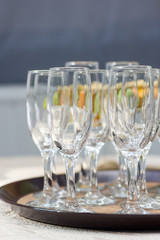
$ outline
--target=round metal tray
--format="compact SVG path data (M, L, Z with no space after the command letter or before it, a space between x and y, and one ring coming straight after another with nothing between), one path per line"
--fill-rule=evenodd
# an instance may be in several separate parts
M111 213L107 212L109 207L103 211L102 206L99 213L85 213L63 212L57 212L55 211L27 206L25 204L21 204L19 200L29 194L42 190L43 178L39 176L39 178L28 179L11 183L1 187L0 190L0 199L4 201L10 205L13 211L26 218L45 223L64 226L71 227L94 229L117 230L151 230L160 229L160 210L155 213L148 214L144 215L126 215L115 213ZM113 180L117 175L117 171L103 171L98 174L99 181L105 181ZM160 182L160 171L147 171L147 180L151 182ZM59 175L58 180L61 185L65 184L65 175Z

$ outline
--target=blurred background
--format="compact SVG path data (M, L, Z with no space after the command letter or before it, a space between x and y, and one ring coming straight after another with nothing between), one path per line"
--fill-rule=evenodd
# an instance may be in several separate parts
M86 60L99 61L100 68L104 68L105 62L110 61L132 60L137 61L142 64L147 64L159 68L160 66L160 0L136 0L132 1L124 0L83 0L79 1L73 0L0 0L0 137L0 156L19 155L33 155L39 153L31 138L27 127L25 99L26 95L26 91L25 87L26 83L27 71L33 69L46 69L56 66L64 66L65 61L78 60ZM156 141L151 148L151 154L160 154L160 145ZM103 149L103 153L113 153L114 151L111 144L106 144Z

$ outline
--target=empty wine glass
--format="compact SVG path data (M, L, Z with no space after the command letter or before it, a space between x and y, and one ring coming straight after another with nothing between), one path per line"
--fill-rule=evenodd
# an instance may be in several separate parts
M34 70L28 72L27 81L27 100L26 104L27 108L27 120L30 133L35 144L38 148L41 154L44 164L44 180L43 191L38 194L34 195L37 199L27 204L31 206L43 207L47 207L47 208L51 207L50 200L51 196L58 194L60 190L56 180L52 180L52 169L55 165L55 155L57 150L54 146L51 139L47 122L47 88L48 74L48 70ZM52 206L53 208L53 203Z
M108 193L108 188L110 188L110 194L115 196L117 198L126 198L127 196L127 179L126 166L125 161L121 153L117 147L115 146L114 146L116 150L117 154L117 156L119 164L119 171L117 180L108 184L107 183L104 187L104 189L107 189L107 192L105 193ZM109 70L114 66L129 66L136 65L140 64L136 61L112 61L110 62L106 62L106 69Z
M92 117L92 108L91 87L91 83L89 71L87 68L85 68L59 67L61 68L51 68L49 72L48 85L48 96L47 100L49 115L49 124L52 138L54 143L57 147L63 159L66 171L66 176L67 188L68 194L66 199L64 199L61 209L63 211L68 211L83 212L88 211L80 206L76 197L75 188L75 165L80 152L84 146L88 138L91 125Z
M154 118L153 127L149 142L143 150L142 154L139 161L139 168L140 174L139 181L140 197L140 201L141 207L148 209L160 209L160 205L156 200L151 197L149 197L147 188L146 183L146 162L148 153L153 142L157 135L159 129L160 123L160 81L159 83L160 75L160 70L158 69L152 69L153 78L154 86L154 98L153 98L155 102L154 107ZM141 99L141 95L142 89L140 86L138 91L139 99Z
M90 179L89 190L85 196L85 197L81 199L81 204L90 205L110 205L115 203L115 200L112 199L104 196L100 191L98 186L97 171L97 163L100 151L103 146L106 142L108 138L109 131L109 127L105 120L104 119L104 115L102 111L101 112L102 99L102 95L104 94L102 91L102 84L106 86L108 85L109 79L109 72L110 71L97 69L98 70L90 70L91 81L92 97L92 125L90 134L85 146L85 148L87 152L90 163ZM108 111L106 111L105 114L105 119L106 119L108 115ZM108 91L104 93L106 94L107 94ZM108 90L107 87L106 90Z
M85 192L89 190L89 175L88 177L89 170L88 165L89 167L88 160L88 156L86 151L85 148L84 148L80 164L80 169L78 182L76 184L76 191L79 192ZM96 61L69 61L65 63L65 67L86 67L90 69L99 69L99 63Z
M118 67L116 66L111 68L110 74L109 103L109 120L111 131L111 135L113 143L121 152L126 161L128 173L128 186L127 201L120 213L129 214L127 213L134 214L140 213L145 214L146 212L140 205L139 199L138 178L138 162L140 157L143 153L143 149L146 147L149 142L153 127L154 117L154 99L153 85L152 68L148 66L144 67L145 66L139 67L134 66ZM142 89L141 94L141 98L138 97L139 85Z
M156 99L157 105L156 110L157 108L160 112L160 108L158 108L158 106L160 99L159 101L160 95L159 97L160 93L160 69L153 69L155 80L154 78L154 83L155 99ZM160 202L160 186L156 186L151 188L150 187L149 192L154 193L156 193L156 196L154 196L154 199L159 202ZM158 132L156 136L159 142L160 142L160 129L159 127ZM158 113L157 116L159 113L158 111Z

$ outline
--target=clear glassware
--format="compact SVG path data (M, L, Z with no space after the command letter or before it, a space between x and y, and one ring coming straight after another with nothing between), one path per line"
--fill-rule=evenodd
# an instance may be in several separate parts
M61 68L51 68L49 72L48 85L48 95L47 102L49 114L49 124L52 138L54 143L57 147L63 159L66 171L67 192L68 190L67 198L63 200L60 210L63 211L86 212L87 210L80 206L77 199L75 191L75 165L80 152L84 146L88 138L90 130L92 118L92 109L91 86L91 82L90 78L89 69L85 68L59 67Z
M153 193L156 194L154 197L155 200L159 202L160 202L160 185L153 187L149 189L148 190L149 193ZM160 142L160 127L157 134L157 137L159 144Z
M160 203L155 200L154 198L150 197L149 197L147 188L146 183L146 166L147 156L151 146L157 135L159 129L160 123L160 79L160 70L158 69L152 69L153 78L154 84L154 98L155 102L154 107L155 114L154 115L154 122L153 129L151 134L149 143L146 146L143 150L142 154L139 161L139 168L140 174L139 181L140 197L140 201L141 207L145 208L146 209L160 209ZM140 95L140 90L139 93Z
M51 207L50 202L51 196L59 195L60 189L55 178L53 181L52 174L53 167L55 173L55 157L57 149L54 146L51 139L47 122L47 92L48 70L34 70L28 72L27 81L27 99L26 103L27 111L27 117L28 127L35 145L37 146L41 154L43 160L44 166L44 180L43 191L34 195L34 197L37 199L27 204L36 207L44 207L46 208L53 207L53 203Z
M100 151L103 146L107 140L108 138L109 131L109 127L104 120L104 114L101 110L102 102L102 96L103 94L102 89L102 85L108 86L109 78L109 72L110 71L97 69L98 70L90 70L91 81L92 97L92 125L90 134L87 142L86 143L85 148L88 155L88 157L90 161L90 179L89 190L85 196L85 197L81 199L81 204L90 205L92 206L97 205L111 205L115 203L116 201L103 195L100 191L98 186L97 171L97 163ZM108 114L107 110L105 113L105 119L107 118ZM106 95L107 87L106 89L105 93Z
M157 187L153 187L148 190L150 193L154 193L157 195L153 197L155 198L154 199L159 202L160 202L160 186L155 186ZM159 91L160 77L160 69L152 69L154 70L155 82L157 79L158 85L158 91L157 93L158 99L155 100L160 101L159 98L159 96L160 92L159 94L160 89ZM160 142L160 129L159 127L158 132L156 136L159 142ZM156 96L155 97L156 99Z
M149 142L151 134L153 129L154 117L154 88L153 83L152 68L148 66L137 66L139 67L134 66L118 67L116 66L111 68L110 74L109 103L109 120L111 136L113 142L116 147L119 148L125 160L127 165L128 177L128 184L127 201L120 213L127 214L145 214L146 212L140 205L139 197L138 178L139 173L138 170L138 164L140 157L143 153L143 149L146 147ZM141 97L139 94L139 90L141 87Z
M87 192L89 189L89 177L88 173L89 173L88 162L88 157L86 151L84 150L86 149L82 150L82 156L80 164L80 169L78 182L76 184L76 192ZM65 63L65 67L86 67L90 69L99 69L99 65L98 61L69 61Z
M159 95L160 83L159 81L160 77L160 70L158 69L152 69L153 78L154 84L154 98L155 102L154 107L155 114L154 115L154 122L152 131L149 142L143 150L142 154L140 157L140 159L138 165L139 174L138 185L140 196L140 204L142 208L154 210L160 209L160 203L153 198L154 197L149 197L146 182L146 166L147 156L151 147L151 146L157 135L159 129L160 121L160 99ZM141 88L139 88L139 99L141 96Z
M106 194L108 194L108 189L110 189L110 194L115 196L117 198L126 198L127 196L127 170L126 166L125 161L121 153L118 148L115 147L117 146L114 146L116 150L117 154L117 156L119 164L119 171L117 180L115 180L115 181L105 185L104 188L104 190L107 189ZM106 69L109 70L114 66L127 66L138 65L140 64L136 61L112 61L110 62L106 62ZM105 195L105 190L104 193Z

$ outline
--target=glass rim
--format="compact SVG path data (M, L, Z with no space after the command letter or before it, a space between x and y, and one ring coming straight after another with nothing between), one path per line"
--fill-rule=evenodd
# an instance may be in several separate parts
M96 64L100 62L96 61L68 61L66 62L65 63L65 64L69 64L67 63L74 64L78 63L83 64L87 64L85 63L90 64L88 63L93 64L91 63Z
M145 71L147 69L152 70L152 66L148 65L129 65L131 66L128 65L126 66L112 66L110 70L108 71L111 71L118 70L116 71L120 70L124 70L122 69L127 70L131 70L136 69L139 70L137 69L142 70L144 69Z
M29 70L28 73L38 74L42 73L46 73L50 71L48 70Z
M104 72L109 73L109 70L107 69L89 69L89 72L92 73L106 73Z
M132 63L137 64L139 62L137 61L110 61L105 63L107 64L105 65L109 64L107 65L112 64L117 64L122 63L120 64L126 63L130 63L134 64Z
M152 71L160 71L160 69L158 68L152 68Z
M88 71L89 73L89 68L85 67L52 67L54 68L50 68L49 71L50 73L56 71L77 71L75 70L79 71L77 70Z

